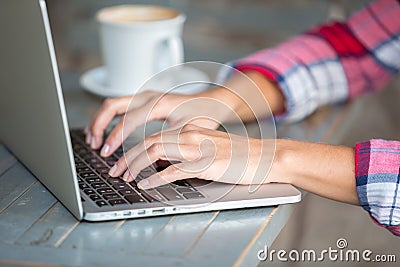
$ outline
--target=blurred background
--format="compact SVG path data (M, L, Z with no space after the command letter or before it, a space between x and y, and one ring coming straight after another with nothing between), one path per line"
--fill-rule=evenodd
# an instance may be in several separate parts
M172 0L168 1L158 0L137 1L131 0L51 0L47 2L55 46L63 85L69 81L71 76L77 77L89 69L102 65L99 43L98 26L95 20L95 14L100 8L113 5L130 3L153 4L168 6L184 12L187 16L183 35L186 61L207 60L224 63L244 56L257 50L273 46L311 27L333 19L342 19L369 2L365 0L344 1L340 0L228 0ZM395 254L400 262L400 238L395 237L387 231L374 225L367 213L360 208L327 200L308 193L301 203L297 204L295 211L270 249L313 249L320 251L330 246L335 248L337 239L344 238L348 241L348 247L361 250L370 249L375 254ZM352 109L339 131L331 134L329 143L353 146L355 142L372 138L400 139L400 118L398 110L398 99L400 99L400 83L397 78L386 90L373 96L366 96L354 102L350 107ZM323 266L365 266L365 263L337 263L323 262ZM259 266L286 266L288 263L266 262ZM382 263L371 263L367 266L398 266L398 264ZM305 266L311 263L291 263L290 265ZM70 84L66 87L78 86Z

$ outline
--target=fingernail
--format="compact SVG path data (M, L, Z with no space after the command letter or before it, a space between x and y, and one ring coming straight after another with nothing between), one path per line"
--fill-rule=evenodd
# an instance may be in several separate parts
M86 135L86 140L84 141L88 144L90 144L92 139L91 131L90 133L89 131Z
M91 138L91 142L90 145L92 149L95 149L96 147L96 142L95 138Z
M110 150L110 146L107 144L105 144L102 149L101 154L103 156L107 156Z
M142 180L136 185L141 189L147 189L149 186L149 181L146 179Z
M129 170L128 170L124 173L123 178L124 179L122 180L127 181L130 175Z
M115 164L109 171L109 175L112 176L114 175L117 169L117 164Z

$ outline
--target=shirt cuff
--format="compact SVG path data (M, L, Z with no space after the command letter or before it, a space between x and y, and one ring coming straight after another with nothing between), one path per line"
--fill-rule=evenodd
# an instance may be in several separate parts
M376 223L386 228L396 235L400 235L400 141L370 140L370 141L358 143L355 148L355 161L356 183L357 191L361 206L369 213Z
M293 88L288 87L286 81L280 79L280 74L274 70L272 66L258 64L253 62L251 63L245 61L238 61L233 63L233 67L238 70L243 72L246 71L255 71L260 73L272 82L276 84L281 91L284 96L285 102L285 111L281 113L277 114L273 114L276 122L281 123L290 123L299 121L303 119L312 113L317 108L317 104L313 105L314 101L310 101L308 106L303 103L306 98L296 98L293 93Z

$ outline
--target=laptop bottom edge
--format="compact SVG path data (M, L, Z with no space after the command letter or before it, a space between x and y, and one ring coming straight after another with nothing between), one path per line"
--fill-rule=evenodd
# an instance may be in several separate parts
M87 221L103 221L112 220L129 219L151 217L155 216L170 215L203 212L221 210L239 209L257 207L266 207L284 204L291 204L299 202L301 199L301 194L299 191L299 194L291 196L279 197L260 199L242 200L199 204L193 205L171 206L159 207L155 208L129 209L118 211L103 211L84 213L83 219Z

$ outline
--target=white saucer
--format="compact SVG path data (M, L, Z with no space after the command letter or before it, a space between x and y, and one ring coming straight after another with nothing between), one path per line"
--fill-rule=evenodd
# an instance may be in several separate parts
M169 91L175 93L191 94L202 91L208 87L210 80L207 74L197 69L183 65L178 67L171 68L158 74L146 82L142 88L145 89L163 92ZM108 85L107 76L107 72L105 66L100 66L84 73L80 78L80 84L82 88L91 93L105 97L116 97L120 96L131 95L139 91L132 90L132 92L120 91L114 88L112 88ZM184 83L193 83L189 85Z

